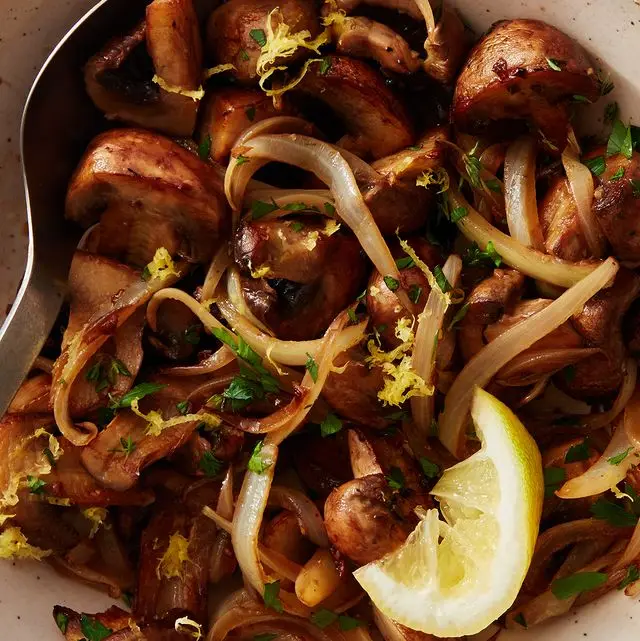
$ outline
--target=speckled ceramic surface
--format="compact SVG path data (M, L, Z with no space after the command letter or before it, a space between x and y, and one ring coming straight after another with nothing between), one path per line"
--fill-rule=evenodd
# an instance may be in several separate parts
M0 0L0 221L0 319L13 297L22 275L26 243L22 181L19 163L19 122L25 97L33 78L52 47L74 21L94 4L93 0ZM586 46L600 66L606 66L617 86L611 98L619 101L624 116L640 124L640 1L634 0L455 0L456 4L478 33L500 18L530 17L543 19L562 28ZM51 618L51 608L55 603L66 604L78 610L97 611L107 606L110 601L103 595L58 576L45 565L0 563L0 641L53 641L61 638ZM640 604L617 593L611 595L560 620L525 633L503 633L499 641L635 641L640 639ZM591 127L600 128L602 106L598 105L591 114Z

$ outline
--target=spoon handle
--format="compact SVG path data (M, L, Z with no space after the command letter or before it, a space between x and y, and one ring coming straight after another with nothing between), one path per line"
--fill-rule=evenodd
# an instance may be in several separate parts
M4 414L18 389L22 383L43 346L56 319L64 298L64 284L54 282L37 271L29 268L34 264L30 255L26 275L7 318L0 329L0 417Z

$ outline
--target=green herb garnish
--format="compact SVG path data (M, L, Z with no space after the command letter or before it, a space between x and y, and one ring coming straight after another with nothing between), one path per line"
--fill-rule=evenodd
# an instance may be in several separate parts
M553 581L551 585L551 591L557 599L564 600L599 587L607 581L607 574L599 572L581 572Z
M328 413L326 417L320 425L321 431L321 436L324 438L337 433L341 430L343 426L343 422L336 415L332 413Z

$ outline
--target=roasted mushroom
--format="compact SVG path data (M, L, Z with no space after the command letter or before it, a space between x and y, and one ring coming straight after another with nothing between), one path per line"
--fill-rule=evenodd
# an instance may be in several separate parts
M91 58L85 67L85 82L88 93L98 108L105 112L106 117L161 131L169 135L190 136L194 130L199 102L194 98L201 84L202 68L202 48L197 17L191 0L154 0L146 9L146 19L125 36L111 40L100 52ZM153 83L154 72L161 80L161 84ZM193 96L183 95L179 91L193 92Z
M169 139L147 131L135 129L117 129L102 134L93 140L71 180L66 201L66 218L86 227L100 220L100 254L116 257L130 264L142 267L152 260L157 249L164 246L172 255L178 254L193 261L204 261L211 257L222 233L228 225L226 204L223 199L221 180L215 169Z
M278 11L274 11L275 4L269 0L236 0L222 4L213 11L208 21L206 44L207 50L216 64L234 64L234 75L239 81L250 83L258 79L256 67L261 50L266 41L265 30L269 16L274 32L281 21L289 27L291 33L306 31L313 37L319 33L320 27L313 3L309 0L285 0L277 4ZM299 48L293 55L286 58L275 57L274 66L291 63L310 53L306 48Z
M538 130L549 151L561 152L567 144L569 104L574 95L580 96L589 101L597 100L600 90L600 83L586 51L568 36L556 28L538 20L518 19L498 22L474 47L457 80L452 108L453 121L463 132L482 133L491 129L496 132L505 131L504 121L527 120L534 130Z

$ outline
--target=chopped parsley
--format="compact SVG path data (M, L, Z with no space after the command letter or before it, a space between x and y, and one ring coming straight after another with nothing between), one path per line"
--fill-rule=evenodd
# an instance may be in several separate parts
M338 615L338 624L341 631L349 631L357 628L361 626L362 622L355 618L351 617L347 615Z
M200 341L200 327L197 325L190 325L184 332L183 338L185 342L191 345L198 345Z
M553 581L551 585L551 591L557 599L564 600L573 597L601 586L607 581L607 574L599 572L578 572L578 573Z
M465 153L462 158L468 180L472 187L477 188L482 188L482 181L480 177L480 174L483 168L480 159L475 155L477 151L478 142L469 153Z
M279 209L279 207L273 198L270 203L268 202L256 200L252 201L250 208L250 212L253 220L257 220Z
M95 619L83 614L80 618L80 627L86 641L102 641L112 634L113 634L113 631L102 624L102 623Z
M621 154L627 159L631 159L633 151L633 143L631 130L631 126L625 126L619 119L614 122L612 131L608 141L606 155L609 157Z
M119 399L111 399L109 406L110 409L116 409L129 408L134 401L138 401L147 396L155 393L167 387L167 385L150 382L146 382L135 386Z
M408 294L409 298L414 304L418 303L422 294L423 289L414 283L409 289Z
M191 405L189 401L185 400L177 403L176 408L181 415L185 415L189 413L190 409L190 405Z
M321 61L319 69L319 74L324 75L328 72L332 65L332 61L330 57L326 57L322 58Z
M27 475L27 483L30 493L37 495L41 495L45 493L46 482L35 476Z
M592 104L592 101L587 98L586 96L578 94L574 94L571 99L575 102L581 103Z
M383 278L385 284L390 291L395 291L399 288L399 284L398 280L388 275Z
M590 449L588 439L586 439L579 443L575 444L568 448L567 453L566 451L564 462L567 463L571 463L588 460L590 455Z
M256 110L255 106L250 106L245 110L245 114L248 120L252 122L254 121L256 113Z
M133 453L137 447L130 434L129 436L120 438L120 448L115 448L110 451L114 453L124 453L126 458L132 453Z
M589 509L596 519L607 521L611 525L615 527L632 527L636 525L638 521L638 516L626 511L623 507L604 498L599 498Z
M252 641L272 641L278 637L278 633L263 633L254 636Z
M249 61L250 57L246 51L247 50L241 49L239 53L239 56L241 60L245 62L248 61Z
M307 359L305 364L305 368L309 373L314 383L317 382L318 374L318 366L314 358L308 353L306 353Z
M634 451L634 447L630 447L616 455L609 458L606 460L612 465L618 465L627 458L630 453Z
M438 477L441 471L440 466L425 457L420 457L419 462L422 469L423 473L428 479L432 479Z
M497 193L502 193L502 188L499 180L495 179L490 179L485 181L484 182L485 186L491 191Z
M208 161L210 156L211 149L212 143L212 139L210 134L206 134L202 139L198 147L198 155L202 161Z
M455 314L448 327L450 332L459 322L463 320L467 313L469 309L469 303L466 303L460 307Z
M304 228L304 224L300 222L295 221L290 224L291 229L295 232L301 232Z
M252 29L249 33L250 37L261 47L265 46L267 41L265 33L263 29Z
M336 212L335 206L331 203L329 202L325 202L324 205L325 213L330 216L334 216Z
M619 584L618 582L617 589L622 590L629 585L639 580L640 580L640 571L637 565L633 564L627 568L627 572L625 576Z
M401 270L411 268L415 266L414 259L409 256L405 256L396 260L396 266Z
M433 271L433 274L437 284L442 292L445 293L450 292L452 288L441 267L440 266L436 266Z
M338 618L337 614L327 609L323 608L315 612L311 615L311 619L314 624L318 627L322 629L326 628L336 622Z
M544 494L546 498L552 497L564 482L566 477L566 471L564 468L556 467L548 467L544 469L544 480L545 492Z
M606 168L606 162L604 156L601 155L596 157L588 159L583 160L583 164L588 167L591 172L596 176L601 176L604 172Z
M610 80L610 77L604 78L599 74L600 88L600 95L603 96L607 95L613 91L616 85Z
M283 206L282 209L289 211L302 211L316 209L303 202L293 202Z
M619 180L624 177L625 173L625 168L621 167L611 176L610 181L615 181Z
M261 453L263 446L263 441L258 441L255 446L247 465L248 470L257 474L262 474L271 467L272 463L263 460Z
M605 108L604 119L606 123L613 123L618 119L620 110L618 103L614 101L607 104Z
M131 377L131 374L125 365L117 358L101 354L87 371L85 375L85 379L90 382L94 383L95 389L99 393L114 385L118 376L122 376Z
M238 155L236 158L236 165L238 165L238 166L246 163L249 162L250 159L247 157L242 155Z
M462 219L468 215L468 210L464 207L457 207L451 212L450 217L451 221L455 223Z
M405 486L405 481L404 476L399 467L393 467L389 470L389 474L385 477L390 488L394 490L402 490Z
M528 628L528 626L525 618L522 612L521 612L512 619L522 627L526 629Z
M57 612L55 616L55 620L56 624L62 633L66 634L69 619L68 615L62 612Z
M479 246L474 241L472 244L465 252L462 258L465 266L470 267L493 266L500 267L502 263L502 258L495 248L492 241L488 241L485 251L480 250Z
M342 429L343 425L342 420L332 413L328 413L326 417L322 422L320 426L321 432L321 436L325 438L332 435L337 433Z
M265 605L279 613L283 613L283 605L278 597L280 589L280 581L278 580L271 583L265 584L264 589L263 598Z
M223 467L223 462L217 458L209 451L206 451L202 456L198 465L199 469L209 478L217 476Z
M550 58L546 58L546 60L548 64L551 69L558 72L562 71L562 67L565 63L562 61L555 59Z

